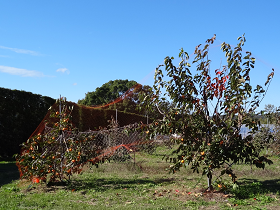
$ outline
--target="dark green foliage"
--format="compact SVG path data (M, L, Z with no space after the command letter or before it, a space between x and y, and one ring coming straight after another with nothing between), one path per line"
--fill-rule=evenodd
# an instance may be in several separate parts
M130 81L126 79L127 80L115 80L113 81L111 80L100 87L96 88L96 90L91 92L87 93L84 99L78 101L78 104L90 106L95 105L100 105L108 103L118 98L119 97L133 86L137 84L137 82L133 81L134 80Z
M42 120L47 112L49 107L55 103L55 100L49 97L18 90L12 90L4 88L0 88L0 153L0 158L4 159L5 158L11 157L15 154L20 152L20 144L26 141Z
M151 118L158 119L163 117L155 110L149 112L140 105L142 105L140 99L141 95L146 94L152 94L152 87L145 85L143 86L132 80L131 81L127 80L118 80L110 81L95 89L95 91L87 93L84 99L78 101L78 104L82 105L91 106L101 106L102 109L108 109L122 111L125 113L134 113L142 115L147 115ZM170 106L167 101L165 106Z
M263 114L265 123L270 124L266 127L269 127L269 125L273 124L272 127L268 128L261 133L264 136L261 136L263 140L263 144L271 149L273 154L280 155L280 108L270 104L266 105L262 113ZM256 140L259 140L260 138L261 137L257 136ZM267 139L270 138L269 141L270 139L272 140L268 142Z

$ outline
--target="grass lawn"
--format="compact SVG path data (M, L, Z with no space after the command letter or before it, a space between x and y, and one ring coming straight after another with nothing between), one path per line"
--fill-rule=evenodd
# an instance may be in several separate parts
M165 169L170 165L161 158L166 152L162 147L157 152L151 155L146 153L136 153L136 165L133 160L121 163L109 162L100 165L98 168L87 166L82 174L73 176L71 183L65 186L53 185L47 186L43 183L35 184L25 180L18 180L19 176L17 169L14 162L0 162L0 209L109 209L208 209L280 209L280 158L275 156L269 157L273 160L274 164L266 167L264 170L242 164L232 166L238 177L239 187L233 192L230 177L224 176L222 181L227 188L221 192L217 186L219 179L214 184L217 191L210 193L204 193L207 182L206 177L196 173L192 173L191 169L184 168L174 174L170 174Z

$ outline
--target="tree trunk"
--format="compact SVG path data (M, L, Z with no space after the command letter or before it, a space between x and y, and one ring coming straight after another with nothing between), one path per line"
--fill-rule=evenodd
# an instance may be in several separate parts
M212 181L212 172L210 172L207 176L208 189L206 190L210 191L213 190Z

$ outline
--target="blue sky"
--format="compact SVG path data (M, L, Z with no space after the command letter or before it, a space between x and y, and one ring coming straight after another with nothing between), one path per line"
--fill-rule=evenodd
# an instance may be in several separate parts
M190 55L194 52L195 46L216 34L217 39L212 49L213 70L219 67L220 61L225 59L219 51L222 41L236 46L238 37L245 33L246 41L244 50L251 51L256 58L256 67L252 72L252 84L264 84L267 76L274 67L275 75L267 95L262 103L261 108L266 104L280 105L280 98L278 94L280 87L279 79L280 67L279 61L280 53L280 26L280 1L276 0L266 1L254 0L220 0L195 0L171 0L144 0L138 1L126 0L87 0L73 1L66 0L30 1L10 0L0 2L1 11L0 16L0 87L22 90L56 98L60 95L64 96L70 101L76 102L80 99L84 98L86 93L94 90L110 80L125 79L134 80L142 84L152 85L154 71L157 66L162 63L166 56L178 57L179 49L183 47Z

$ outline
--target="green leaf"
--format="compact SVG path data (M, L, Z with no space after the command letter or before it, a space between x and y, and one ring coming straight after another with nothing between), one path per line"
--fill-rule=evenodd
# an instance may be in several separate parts
M207 49L209 46L209 44L206 44L204 47L203 51Z
M232 190L237 190L239 187L240 186L236 183L234 183L232 187L234 189Z
M244 59L249 59L251 57L248 55L243 58Z
M245 81L245 80L242 76L242 78L238 80L240 84L241 83L244 83Z

